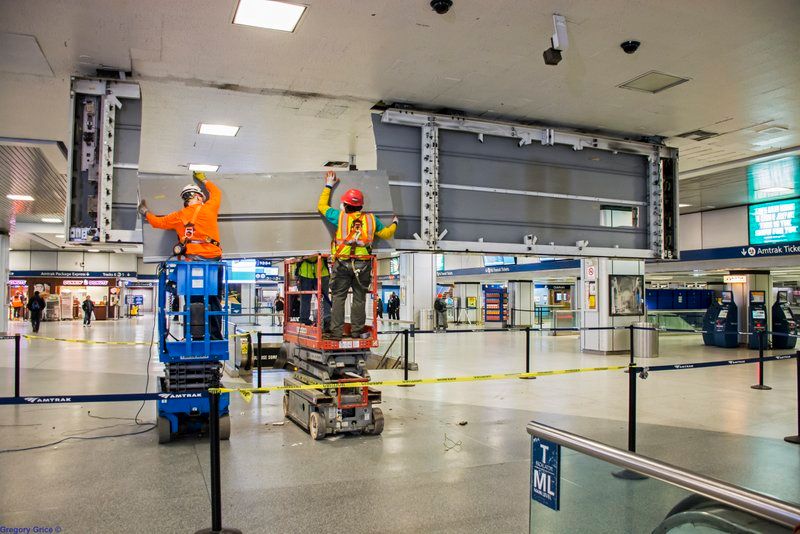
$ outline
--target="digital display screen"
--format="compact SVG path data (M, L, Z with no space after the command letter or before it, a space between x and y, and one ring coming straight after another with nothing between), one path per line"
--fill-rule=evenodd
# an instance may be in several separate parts
M765 292L763 291L752 291L750 294L750 298L752 303L764 303L765 301Z
M484 256L484 266L489 267L507 265L512 265L516 264L516 258L513 256Z
M733 298L732 293L731 291L722 291L722 302L724 303L728 303L732 302Z
M759 245L800 241L800 198L791 200L779 201L760 204L753 204L748 206L749 218L749 238L750 244Z
M255 283L256 276L256 259L250 260L234 260L230 262L230 267L228 275L228 279L229 283Z
M754 319L764 319L766 318L766 314L765 310L761 309L756 309L758 310L753 310L752 315Z
M722 309L719 314L718 317L719 319L723 319L727 318L728 312L728 310L726 309Z

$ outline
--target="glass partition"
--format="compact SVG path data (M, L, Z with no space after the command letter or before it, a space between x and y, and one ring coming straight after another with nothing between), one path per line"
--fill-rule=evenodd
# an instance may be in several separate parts
M530 510L530 533L656 533L660 534L733 532L742 533L791 533L794 527L800 524L800 507L670 465L533 422L527 426L531 435Z

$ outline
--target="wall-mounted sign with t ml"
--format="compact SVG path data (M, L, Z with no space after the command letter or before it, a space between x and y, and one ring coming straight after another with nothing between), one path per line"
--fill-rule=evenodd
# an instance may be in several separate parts
M800 241L800 198L759 204L753 204L748 207L749 215L749 236L750 244L754 245L773 244Z

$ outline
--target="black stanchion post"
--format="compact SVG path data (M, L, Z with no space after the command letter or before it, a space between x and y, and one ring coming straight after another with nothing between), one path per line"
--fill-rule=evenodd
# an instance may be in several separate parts
M635 356L634 341L634 325L629 325L630 351L630 356L628 372L629 397L628 408L628 451L636 453L636 425L637 393ZM627 469L612 473L612 475L617 478L629 480L643 480L648 477Z
M800 444L800 351L798 351L795 358L796 366L796 381L797 403L797 430L798 434L791 436L784 437L784 441L795 444Z
M759 350L758 373L758 384L751 386L752 389L763 390L771 390L771 386L764 385L764 364L765 330L757 330Z
M262 388L262 332L258 330L257 337L257 374L258 372L257 381L257 387Z
M413 331L414 325L412 324L410 328L403 331L403 351L404 365L403 363L404 374L403 379L407 381L409 380L409 368L408 364L409 350L409 340L410 336L413 336ZM400 384L400 387L412 387L414 384Z
M525 326L525 344L526 348L525 353L525 373L530 373L530 354L531 350L530 341L530 326ZM529 376L523 375L518 378L525 379L535 379L535 376Z
M21 337L19 333L14 335L15 351L15 355L14 378L14 397L20 397L20 345Z
M220 460L219 409L220 392L210 393L209 404L210 404L209 423L210 457L210 465L212 521L212 525L210 529L204 529L200 530L195 534L241 534L241 531L236 529L222 528L221 474Z

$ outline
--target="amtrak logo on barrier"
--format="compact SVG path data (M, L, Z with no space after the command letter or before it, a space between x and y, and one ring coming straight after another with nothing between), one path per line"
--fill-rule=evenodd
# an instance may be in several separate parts
M193 398L198 398L202 397L202 393L160 393L158 396L163 399L172 399Z
M29 403L55 403L72 402L71 397L25 397L24 400Z

